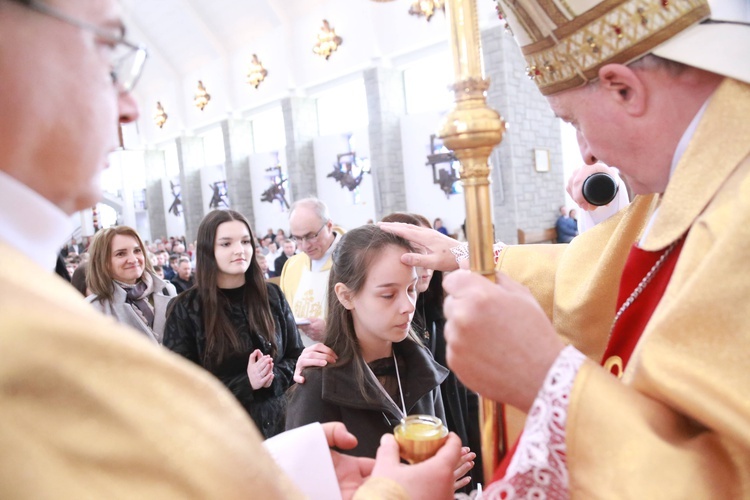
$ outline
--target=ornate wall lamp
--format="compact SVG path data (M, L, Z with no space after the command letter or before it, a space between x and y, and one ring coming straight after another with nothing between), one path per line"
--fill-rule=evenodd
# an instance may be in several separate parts
M436 10L441 10L445 13L445 0L414 0L409 10L409 14L421 17L425 17L428 22L431 20Z
M324 19L323 24L317 35L317 41L313 49L314 53L328 60L331 54L337 50L342 43L343 39L337 35L334 29L330 27L328 21Z
M438 184L448 199L453 194L457 194L456 186L456 182L460 180L460 176L458 172L459 165L458 160L454 153L443 146L442 141L436 141L436 135L432 134L430 137L430 148L431 154L428 155L426 165L432 166L433 179L433 183ZM448 164L446 168L440 168L438 171L438 165L444 163Z
M247 75L247 83L253 86L257 89L259 86L265 79L268 73L259 60L256 54L252 54L252 59L250 63Z
M198 85L198 89L195 95L194 102L195 106L199 108L202 112L212 97L207 93L206 89L201 81L199 79Z
M154 115L154 121L157 126L161 129L164 125L168 118L168 116L160 102L157 102L156 107L156 111Z

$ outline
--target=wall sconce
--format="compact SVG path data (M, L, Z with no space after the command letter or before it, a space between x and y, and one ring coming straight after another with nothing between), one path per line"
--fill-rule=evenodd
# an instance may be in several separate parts
M206 89L201 81L199 79L198 85L198 89L195 95L194 102L195 106L199 108L202 112L212 97L207 93Z
M334 29L330 27L328 21L324 19L323 24L318 33L317 36L318 41L313 48L314 53L323 57L328 60L331 54L337 50L342 43L343 39L337 35Z
M445 13L445 0L414 0L409 10L409 14L420 17L424 16L429 23L436 10L441 10Z
M248 71L247 76L247 83L253 86L257 89L264 80L268 73L259 60L256 54L253 54Z
M432 167L433 179L433 184L439 184L440 188L445 194L448 199L451 195L459 192L456 188L456 182L461 179L457 170L458 161L454 153L443 146L442 141L437 140L436 135L432 134L430 137L430 149L432 153L427 156L427 161L425 165L429 165ZM443 163L447 163L449 167L437 169L437 165Z
M154 115L154 121L157 126L161 129L164 125L168 118L167 114L163 108L160 102L157 102L156 107L156 112Z

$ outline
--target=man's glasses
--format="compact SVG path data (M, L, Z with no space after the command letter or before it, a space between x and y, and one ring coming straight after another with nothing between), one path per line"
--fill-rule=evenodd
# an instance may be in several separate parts
M147 55L147 51L144 47L134 44L121 37L114 36L103 29L91 24L71 17L53 7L35 0L24 2L19 2L35 11L76 27L93 33L104 41L112 46L112 52L110 56L110 73L113 83L123 92L131 92L141 75Z
M325 228L329 221L326 221L320 228L316 233L309 233L304 236L298 236L290 235L290 239L296 243L301 244L305 242L312 242L316 240L320 234L323 229Z

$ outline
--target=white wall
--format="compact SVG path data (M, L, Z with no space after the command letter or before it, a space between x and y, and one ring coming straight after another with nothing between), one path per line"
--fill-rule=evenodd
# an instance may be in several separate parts
M318 137L313 140L317 187L318 197L325 202L328 207L334 223L341 226L345 229L350 229L364 224L370 219L375 219L375 207L372 174L365 174L359 187L360 199L356 204L354 200L354 194L342 186L332 178L327 178L337 160L337 155L349 151L349 145L347 135L331 135ZM353 141L356 145L356 153L358 157L370 158L369 142L367 129L359 129L352 133Z
M249 158L252 189L252 201L256 227L253 228L257 236L264 236L269 227L275 230L282 229L288 234L288 210L277 201L270 203L261 201L261 194L271 186L272 181L271 177L276 172L267 172L266 169L275 165L279 162L282 166L282 176L287 178L286 159L286 153L283 149L277 152L253 153ZM287 200L289 202L290 190L288 182L284 184Z
M430 152L430 135L437 131L443 113L436 112L426 112L421 114L407 115L401 118L401 129L404 170L404 177L406 185L407 210L425 216L431 223L436 218L441 218L449 233L458 233L465 218L465 202L462 194L454 194L447 198L444 192L440 188L438 184L433 184L432 166L426 165L427 157Z

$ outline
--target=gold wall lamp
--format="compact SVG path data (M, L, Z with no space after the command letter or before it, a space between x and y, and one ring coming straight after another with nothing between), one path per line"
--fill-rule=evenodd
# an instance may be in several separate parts
M247 75L247 83L251 85L257 89L259 86L265 79L268 74L268 72L263 66L261 62L258 58L256 54L252 54L252 59L250 63Z
M198 89L195 95L194 102L195 106L199 108L202 112L212 97L207 93L206 89L201 81L199 79L198 85Z
M161 129L164 125L168 118L168 114L165 111L161 103L158 101L156 104L156 112L153 117L156 125Z
M336 51L343 41L341 37L337 35L334 28L331 28L328 21L324 19L321 27L317 35L317 41L313 49L314 53L328 60L331 54Z

